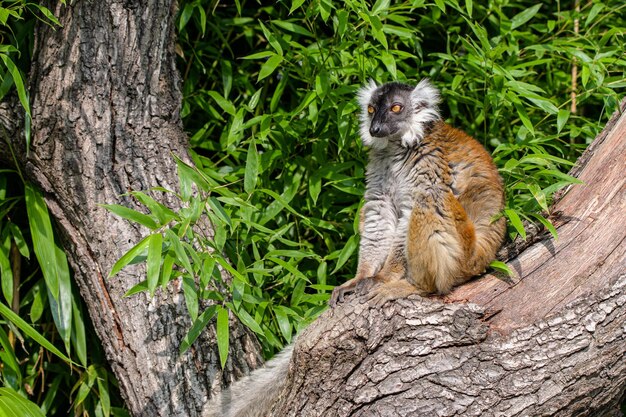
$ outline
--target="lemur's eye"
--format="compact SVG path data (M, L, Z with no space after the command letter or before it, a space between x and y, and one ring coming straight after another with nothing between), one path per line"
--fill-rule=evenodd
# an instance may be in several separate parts
M392 113L399 113L401 112L403 108L402 105L398 104L393 104L390 109Z
M373 106L369 105L367 108L367 110L369 114L373 114L375 112L375 108Z

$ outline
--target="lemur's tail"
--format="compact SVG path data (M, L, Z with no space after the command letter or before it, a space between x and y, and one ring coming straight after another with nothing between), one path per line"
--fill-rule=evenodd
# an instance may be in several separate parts
M224 391L219 399L210 405L204 413L204 417L265 417L275 402L285 383L293 350L293 343L265 364L265 366L254 371L249 375L237 381Z

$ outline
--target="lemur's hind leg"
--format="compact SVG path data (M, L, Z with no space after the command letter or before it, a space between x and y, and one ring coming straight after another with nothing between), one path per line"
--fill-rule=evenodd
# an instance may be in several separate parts
M445 294L454 286L469 278L465 274L465 267L475 245L475 235L474 226L456 197L449 191L441 202L424 202L424 204L416 204L412 212L407 241L407 263L408 267L407 280L421 292L428 294L433 293ZM429 207L430 204L441 204L437 207Z

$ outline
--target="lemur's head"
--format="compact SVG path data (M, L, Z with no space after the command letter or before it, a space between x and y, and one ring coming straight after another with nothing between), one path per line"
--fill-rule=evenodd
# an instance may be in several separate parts
M361 117L361 137L364 145L380 149L385 148L389 142L396 142L405 147L417 146L424 137L427 126L440 118L437 105L439 101L439 91L425 78L415 87L396 82L389 83L378 86L373 81L359 90L358 100L362 108Z

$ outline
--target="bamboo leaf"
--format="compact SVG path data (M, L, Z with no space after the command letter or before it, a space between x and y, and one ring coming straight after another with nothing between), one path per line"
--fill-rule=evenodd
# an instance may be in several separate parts
M168 223L172 220L178 218L177 214L173 211L144 193L139 191L134 191L130 193L130 194L137 198L140 202L146 206L150 211L158 220L160 226L164 225Z
M335 267L331 274L333 274L339 270L352 255L357 248L357 236L353 235L349 239L344 246L340 253Z
M8 387L0 387L0 415L4 414L4 416L11 417L45 417L45 416L36 404L19 395L16 391Z
M222 95L215 91L208 91L207 93L218 105L222 110L232 116L236 115L236 109L234 105L228 100L222 96Z
M491 262L489 266L492 268L504 273L508 276L511 277L515 276L515 273L511 270L507 264L503 262L498 260L495 260Z
M153 218L148 215L121 205L115 204L102 204L101 206L105 208L111 212L123 218L142 225L152 230L154 230L159 227Z
M263 64L259 73L258 77L257 82L262 80L272 74L278 67L282 62L284 58L280 55L274 54Z
M222 369L224 369L228 355L229 343L229 319L228 310L218 305L217 321L216 330L218 349L219 354L220 358L220 362Z
M58 299L59 289L59 285L56 268L56 257L54 240L52 226L46 205L39 191L29 184L25 184L25 199L34 251L42 271L48 290L52 295L54 299Z
M521 26L533 18L542 6L543 4L539 3L515 15L511 20L511 31Z
M237 311L232 308L231 309L243 324L253 331L259 335L263 336L264 332L259 325L250 315L247 311L242 308Z
M249 194L255 189L259 173L259 165L258 156L256 148L254 138L250 142L247 153L246 161L246 165L244 179L244 190Z
M193 275L194 271L188 256L183 247L178 236L170 229L166 229L166 242L170 244L173 249L176 256L176 263L180 265L186 269L189 274Z
M183 284L183 292L188 312L192 321L196 320L198 316L198 306L199 308L197 289L194 280L190 276L186 275L182 278Z
M147 283L151 298L154 294L154 292L159 283L159 276L161 263L162 245L162 237L161 233L156 233L149 236L147 262Z
M66 356L43 336L21 318L8 307L4 304L0 302L0 315L4 316L7 320L11 322L21 330L28 336L47 350L69 364L77 365Z
M10 255L11 237L6 227L2 235L2 240L0 243L0 276L2 293L10 306L13 302L13 289L14 279L9 257Z
M150 243L150 235L148 235L122 256L114 265L111 271L108 276L109 278L115 275L122 269L126 266L131 263L136 263L136 258L144 254Z
M29 103L28 94L26 89L24 85L23 79L20 72L14 63L9 57L10 56L4 54L0 54L0 56L12 77L18 94L19 99L28 116L31 115Z
M515 210L509 209L505 209L505 213L509 220L511 224L524 240L526 239L526 232L524 228L523 224L519 216Z
M72 307L73 311L72 318L72 327L71 340L80 363L85 367L87 367L88 361L87 343L84 319L80 305L77 302L77 293L72 299Z
M568 119L569 119L570 113L568 110L564 109L560 109L558 112L557 119L557 132L560 133Z
M216 305L212 305L206 309L203 313L194 320L192 325L188 332L183 339L179 348L179 353L180 355L184 354L195 341L202 331L206 326L211 319L215 314L217 310L218 306Z

